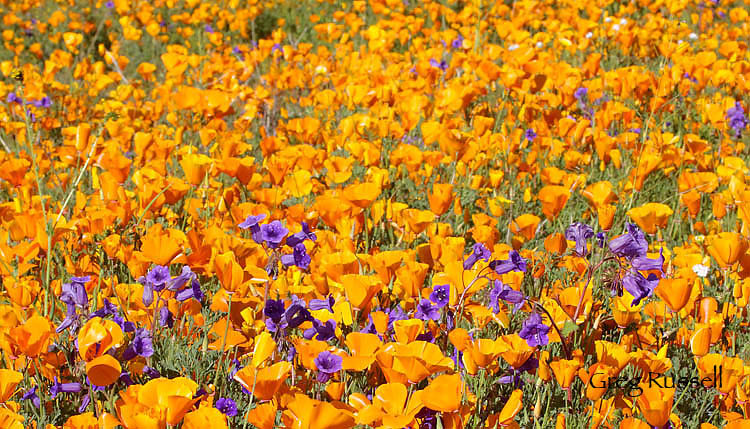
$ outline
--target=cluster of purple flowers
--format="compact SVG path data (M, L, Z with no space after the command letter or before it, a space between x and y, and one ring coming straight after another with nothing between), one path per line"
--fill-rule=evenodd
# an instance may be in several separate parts
M650 297L659 282L659 278L652 273L645 277L639 271L662 270L663 268L664 258L662 253L658 259L647 258L648 245L643 232L636 225L628 223L626 227L626 233L609 241L609 248L611 252L620 257L627 259L630 263L632 268L621 280L623 286L634 298L632 305L638 305L642 299Z
M47 108L51 107L51 100L48 96L44 96L44 97L38 100L31 100L26 102L27 105L32 105L38 108ZM14 92L12 92L7 95L6 100L7 103L11 103L22 104L22 99Z
M739 139L741 135L743 130L748 127L748 119L745 114L744 110L742 106L739 102L736 102L734 107L730 108L727 112L726 118L730 127L734 133L734 137Z
M160 292L165 289L175 292L175 299L180 302L193 298L201 302L204 296L196 276L188 266L183 266L181 273L175 277L171 277L168 267L162 266L155 266L145 275L136 280L143 285L143 295L142 299L145 306L150 306L154 301L155 292ZM170 317L165 314L164 318L168 319ZM163 310L168 310L164 306Z
M317 237L306 222L302 222L302 231L296 233L288 236L289 230L283 226L281 222L276 220L266 224L260 224L266 217L265 213L258 215L250 215L244 221L238 225L242 229L250 229L252 238L256 243L261 244L265 243L268 247L275 250L279 248L286 238L286 245L292 249L293 253L282 255L280 258L282 264L286 267L294 265L304 270L308 270L311 259L303 242L306 240L316 241ZM269 275L275 267L268 267Z

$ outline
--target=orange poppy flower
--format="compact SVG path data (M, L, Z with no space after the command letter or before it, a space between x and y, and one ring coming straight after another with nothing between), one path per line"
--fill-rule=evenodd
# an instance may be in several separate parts
M648 203L642 206L633 208L627 212L627 215L645 232L649 234L655 234L658 229L664 229L669 218L673 213L673 210L667 205L659 203Z
M290 373L292 366L290 362L282 361L259 370L255 367L251 365L247 366L239 371L234 375L234 379L242 385L247 390L253 392L254 396L262 400L269 400L275 395Z
M643 393L637 399L637 403L646 421L651 425L657 427L663 427L669 420L674 400L675 389L662 388L657 386L642 385Z
M182 245L188 240L182 231L175 229L171 229L164 230L160 223L156 223L149 228L146 234L142 239L142 243L140 253L144 259L157 265L169 265L182 251Z
M693 282L683 278L675 278L671 279L661 279L655 290L656 295L666 303L673 312L678 312L685 307L690 299L694 284Z
M511 221L509 227L512 232L523 237L526 241L533 239L536 233L537 227L542 219L532 214L528 213L520 216Z
M428 196L428 200L430 205L430 209L434 214L439 216L447 212L450 207L453 203L454 197L452 184L445 184L437 183L433 185L433 191Z
M123 342L123 332L119 325L114 321L95 317L88 320L81 328L78 334L78 347L80 356L87 362L91 362L96 358L102 356L113 347L118 346Z
M450 375L444 374L433 379L423 392L422 401L425 406L433 410L448 413L453 412L458 410L461 404L463 385L460 374L454 374Z
M119 362L113 356L106 354L105 355L99 356L86 363L86 372L89 379L93 385L100 386L107 386L117 381L122 373L122 368Z
M0 403L4 403L11 397L15 394L16 387L20 382L23 378L23 374L19 372L15 371L11 369L0 369Z
M745 254L748 248L748 241L737 232L722 232L715 236L712 236L708 241L707 251L716 261L723 270L731 266L739 260L741 256Z
M350 202L356 206L363 209L369 207L378 197L382 191L381 186L375 183L362 183L349 186L346 189L345 194Z
M251 410L247 414L247 421L260 429L273 429L275 424L277 409L276 405L272 402L265 402L267 403L258 404Z
M216 408L208 406L204 407L202 406L196 410L185 414L182 427L186 429L200 429L208 427L215 427L218 429L224 429L228 428L226 416Z
M331 403L314 400L303 394L296 394L291 402L287 405L287 409L283 414L282 418L286 427L294 429L347 429L355 426L355 422L352 410L342 403Z
M42 353L46 351L54 331L54 329L49 320L44 317L36 314L23 323L10 329L7 335L11 342L13 349L11 354L17 356L24 355L31 358L37 357Z
M568 188L561 186L549 185L542 188L536 197L542 202L542 210L546 218L551 221L557 218L560 212L566 204L570 196L570 191Z

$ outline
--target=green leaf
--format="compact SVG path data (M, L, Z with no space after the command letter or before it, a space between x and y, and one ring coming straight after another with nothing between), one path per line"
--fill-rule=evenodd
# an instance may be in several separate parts
M562 336L566 337L573 332L579 329L578 325L573 322L569 320L567 321L566 321L562 329L561 330Z

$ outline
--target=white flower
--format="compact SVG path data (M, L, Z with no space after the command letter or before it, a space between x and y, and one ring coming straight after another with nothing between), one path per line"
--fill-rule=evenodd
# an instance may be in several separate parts
M519 48L519 45L517 44L511 44L508 48L509 51L513 51Z
M543 47L543 43L540 41L539 40L536 44L536 48L541 49Z
M612 21L612 18L608 16L609 17L605 17L604 20L604 22L608 23Z
M593 33L590 31L586 33L585 36L586 39L591 39L593 37Z
M623 18L620 21L620 25L627 25L627 19Z
M612 27L612 30L616 32L618 32L620 29L620 25L616 24L615 23Z
M703 278L707 277L707 276L709 272L709 267L706 266L701 264L697 264L692 267L692 269L696 274L699 277Z
M688 37L690 40L694 40L698 39L698 35L697 34L693 32L694 33L690 33Z

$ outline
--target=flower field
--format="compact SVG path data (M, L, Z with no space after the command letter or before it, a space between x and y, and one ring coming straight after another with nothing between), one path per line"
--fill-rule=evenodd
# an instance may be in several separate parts
M0 428L142 429L255 428L339 429L348 428L750 428L750 60L750 5L742 0L649 0L579 2L567 0L302 0L0 0L0 281Z

